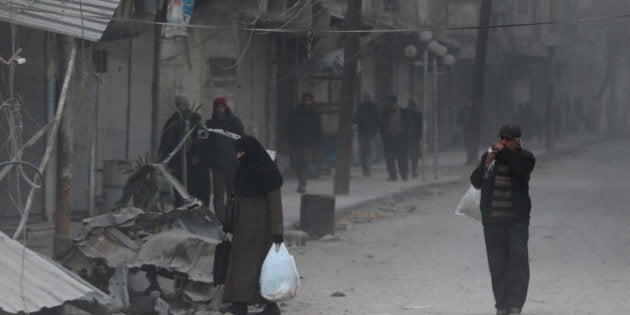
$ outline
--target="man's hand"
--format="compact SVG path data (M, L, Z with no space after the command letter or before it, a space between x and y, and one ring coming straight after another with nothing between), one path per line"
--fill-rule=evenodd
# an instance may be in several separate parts
M485 164L486 166L490 164L493 160L495 160L497 152L501 149L496 148L499 144L502 148L502 146L499 142L498 144L493 144L489 147L488 152L488 153L486 156Z
M503 150L504 145L500 143L496 143L491 146L492 149L495 153L501 150L502 148Z

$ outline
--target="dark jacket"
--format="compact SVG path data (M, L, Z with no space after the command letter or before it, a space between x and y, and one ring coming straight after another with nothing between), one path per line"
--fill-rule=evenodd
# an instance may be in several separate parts
M408 123L408 134L411 139L418 140L422 139L423 133L423 113L415 106L409 106L404 110L404 114Z
M158 152L158 159L161 161L165 159L175 148L185 134L185 118L182 117L179 112L176 112L172 115L171 115L164 125L162 130ZM192 132L191 139L192 146L187 153L188 160L190 161L191 157L196 156L198 151L196 148L200 145L196 137L196 132ZM168 166L172 169L181 169L181 150L169 161ZM189 112L184 114L184 116L190 115L189 122L189 128L196 128L196 126L201 120L201 116L197 113L191 113Z
M406 138L408 136L409 128L408 116L404 112L402 108L398 107L398 109L400 112L401 133L394 135L390 134L389 130L390 128L390 116L394 113L389 106L383 110L381 114L380 129L380 134L383 141L387 141L394 138L398 138L402 137Z
M497 153L495 163L509 166L511 189L510 193L513 209L517 216L512 220L507 220L500 218L497 220L489 217L492 211L492 202L494 187L494 176L483 176L486 171L485 163L487 152L482 155L480 163L471 174L470 179L472 185L476 188L481 190L481 199L480 206L482 214L482 219L484 224L492 223L511 222L517 221L527 223L529 222L531 207L531 200L529 194L529 185L530 175L535 165L535 158L531 152L523 149L511 150L505 147Z
M234 146L235 140L225 136L213 133L210 133L206 142L206 149L204 153L204 161L208 167L213 169L220 168L234 168L238 166L238 160L236 159ZM215 114L213 114L212 118L206 121L206 127L213 129L220 129L240 135L244 135L244 128L240 119L233 115L230 109L227 106L225 116L222 120Z
M370 136L374 136L378 133L380 126L380 114L376 104L372 101L364 101L357 108L354 121L358 128L358 133L361 135Z
M301 104L296 110L291 113L290 118L287 125L287 129L285 133L287 142L291 145L304 145L314 147L320 146L322 142L322 134L320 114L315 109L313 106L307 107Z

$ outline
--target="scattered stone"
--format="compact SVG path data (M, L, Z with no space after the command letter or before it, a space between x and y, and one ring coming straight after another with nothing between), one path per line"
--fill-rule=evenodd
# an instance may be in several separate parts
M336 230L347 231L351 230L351 225L352 225L351 221L347 220L338 220L336 224Z
M416 206L415 206L410 205L406 206L406 208L405 212L411 213L416 211L419 208Z
M400 307L404 310L423 310L430 309L433 307L431 306L421 306L405 305Z
M347 295L342 292L338 292L338 291L333 293L332 292L331 297L347 297L345 296Z
M319 239L319 241L324 242L336 242L341 240L341 238L339 236L333 235L328 234Z
M384 214L377 212L365 211L361 211L355 210L344 216L337 221L349 221L355 223L359 223L372 222L384 219Z
M284 241L287 246L302 246L306 245L306 242L309 236L306 232L299 230L289 230L284 232Z

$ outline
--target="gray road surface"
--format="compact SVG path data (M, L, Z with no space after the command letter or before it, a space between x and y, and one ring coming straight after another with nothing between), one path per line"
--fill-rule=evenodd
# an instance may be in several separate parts
M374 223L353 224L351 230L338 232L342 240L335 242L310 242L306 246L291 248L303 278L299 297L281 306L287 314L494 314L494 302L491 291L481 224L471 219L454 215L453 210L469 184L463 183L428 192L397 206L398 212L385 212L386 218ZM630 140L620 140L586 147L574 153L540 162L532 174L531 191L533 202L530 242L531 277L529 295L522 314L534 315L565 314L630 314L630 182L627 175L630 170ZM407 213L412 205L418 209Z

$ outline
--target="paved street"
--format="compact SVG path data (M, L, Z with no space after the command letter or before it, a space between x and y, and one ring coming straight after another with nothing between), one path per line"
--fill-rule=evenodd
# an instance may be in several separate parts
M310 242L305 246L291 248L303 278L300 296L282 307L289 314L493 314L494 310L482 230L479 222L452 214L457 202L468 186L465 181L438 189L429 189L415 198L398 204L398 212L384 212L385 218L374 223L354 224L352 230L336 233L342 240L335 242ZM630 258L630 215L628 211L630 184L623 175L630 167L627 157L630 153L628 140L586 146L569 154L541 158L532 176L531 191L533 202L530 242L531 277L529 294L523 314L626 314L630 312L627 290L630 285L630 270L627 263ZM410 207L417 207L416 212L406 212Z

